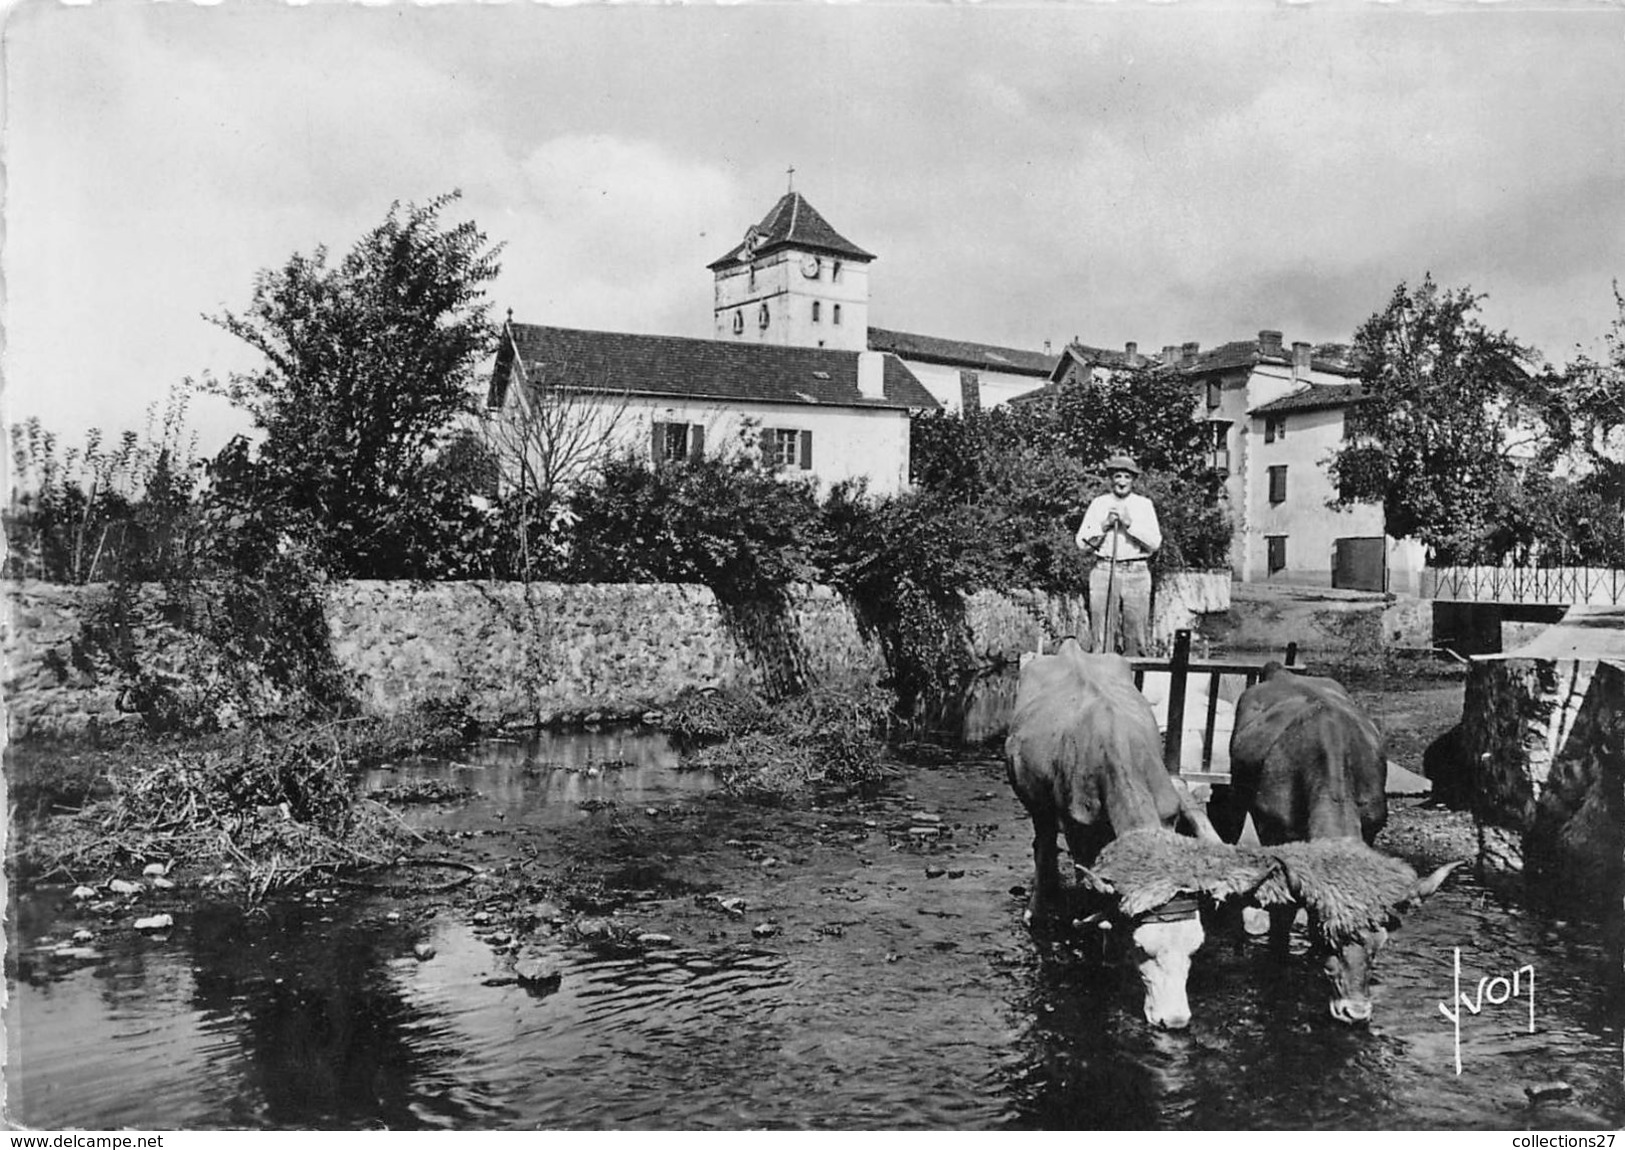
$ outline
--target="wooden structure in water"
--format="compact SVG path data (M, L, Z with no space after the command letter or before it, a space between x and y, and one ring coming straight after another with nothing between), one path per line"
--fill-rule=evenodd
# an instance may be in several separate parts
M1146 674L1161 672L1169 675L1164 754L1168 771L1193 783L1229 783L1229 772L1213 770L1215 742L1222 683L1226 677L1240 678L1242 690L1258 682L1268 661L1226 660L1192 660L1191 655L1191 630L1175 631L1174 648L1167 659L1137 657L1130 660L1137 688L1144 690ZM1202 752L1199 771L1182 771L1186 729L1185 714L1189 680L1193 676L1207 676L1205 719L1202 728ZM1282 664L1296 668L1297 644L1287 645Z

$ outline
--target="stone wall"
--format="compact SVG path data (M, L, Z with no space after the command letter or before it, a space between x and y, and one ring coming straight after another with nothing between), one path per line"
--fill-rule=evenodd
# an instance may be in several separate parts
M845 602L829 587L802 587L793 592L788 617L728 610L705 587L672 585L428 584L359 581L327 585L322 594L333 654L356 699L367 713L388 714L431 700L462 700L485 723L519 725L629 716L662 707L689 689L715 687L785 688L809 681L848 685L877 682L886 672L878 645L863 636ZM11 583L1 635L8 728L13 738L67 736L132 726L140 718L119 708L121 679L101 645L88 641L82 624L110 594L109 588ZM978 593L967 602L974 656L983 663L1013 662L1022 652L1089 630L1083 600L1019 591ZM161 588L151 587L138 596L130 639L142 665L194 698L228 697L218 685L252 678L252 669L222 667L204 644L166 618ZM1193 611L1221 602L1229 581L1218 576L1217 590L1198 580L1159 595L1157 630L1171 634L1173 619L1186 626ZM255 713L275 713L275 693L260 690ZM236 716L223 708L220 718L228 726Z
M334 585L327 594L334 653L365 712L387 715L435 699L466 698L473 714L484 722L532 725L572 719L634 715L663 706L688 690L740 686L760 689L792 679L850 684L876 681L885 670L877 648L860 635L851 614L834 591L822 586L796 590L788 621L727 611L706 587L693 585L411 584L353 582Z
M1625 867L1625 672L1605 662L1514 659L1476 659L1468 672L1460 732L1462 757L1474 766L1471 791L1472 809L1479 830L1480 870L1491 875L1526 873L1530 880L1576 895L1589 904L1619 910Z

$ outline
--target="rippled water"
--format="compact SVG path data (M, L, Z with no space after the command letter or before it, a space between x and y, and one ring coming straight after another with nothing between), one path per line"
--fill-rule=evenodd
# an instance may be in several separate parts
M186 912L162 939L66 911L65 889L40 890L13 907L7 1078L10 1119L32 1127L582 1128L1616 1128L1623 1120L1620 1007L1595 927L1544 920L1459 876L1397 933L1380 963L1375 1023L1348 1030L1328 1020L1318 976L1301 957L1281 966L1256 939L1210 936L1191 976L1194 1023L1187 1034L1159 1034L1143 1024L1133 969L1101 962L1097 939L1030 935L1010 888L1028 882L1028 828L994 758L970 753L900 767L884 794L795 811L751 806L708 791L708 780L671 771L665 747L646 737L563 752L558 743L486 744L463 765L401 765L374 785L438 776L479 792L473 803L415 817L490 832L494 848L560 868L575 856L624 857L614 909L589 907L628 936L657 931L672 941L612 947L531 922L515 930L515 907L473 884L456 894L406 899L334 891L246 917L224 907ZM1470 983L1532 963L1537 973L1535 1035L1522 1002L1463 1018L1460 1077L1454 1074L1454 1032L1436 1005L1450 996L1454 947ZM559 964L556 990L535 994L515 980L515 961L539 958ZM88 925L99 957L52 958L55 943ZM1570 1093L1533 1108L1524 1090L1557 1078ZM745 899L744 916L724 914L711 895ZM502 927L518 936L517 953L495 946Z

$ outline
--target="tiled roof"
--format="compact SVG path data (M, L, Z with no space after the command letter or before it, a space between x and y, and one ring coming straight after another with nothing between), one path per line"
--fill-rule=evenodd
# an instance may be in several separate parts
M874 256L853 244L835 231L800 193L790 192L780 199L750 234L758 241L754 252L760 256L785 246L810 249L865 262L873 260ZM708 266L712 269L739 260L746 247L746 241L742 241Z
M1015 374L1048 375L1058 358L1048 354L965 341L947 339L870 327L868 331L868 345L871 350L890 352L904 358L980 370L1005 372Z
M1193 374L1204 374L1267 363L1291 366L1293 362L1293 350L1286 345L1280 353L1264 352L1256 340L1231 341L1199 354L1192 365L1179 365L1180 370ZM1356 375L1357 369L1350 360L1347 347L1339 344L1323 344L1311 349L1311 370L1331 374Z
M884 356L883 398L864 397L858 392L858 352L514 324L510 328L523 360L523 378L532 385L695 399L875 408L936 409L941 407L908 368L893 356ZM493 374L491 397L499 403L512 371L513 353L505 340Z
M1251 409L1250 415L1273 414L1339 407L1363 402L1369 397L1360 383L1345 384L1312 384L1267 403Z

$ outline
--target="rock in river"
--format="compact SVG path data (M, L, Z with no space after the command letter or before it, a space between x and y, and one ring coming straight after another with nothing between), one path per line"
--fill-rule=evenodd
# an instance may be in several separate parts
M175 922L170 914L159 914L148 917L136 919L133 925L135 930L152 932L166 930L172 927Z
M436 949L433 945L426 943L420 943L414 946L413 952L415 957L420 961L426 961L433 958L436 953Z
M540 957L521 961L515 965L514 970L520 984L530 990L548 990L555 989L562 983L562 968L555 959L548 957Z

